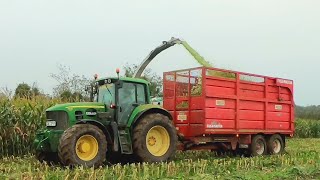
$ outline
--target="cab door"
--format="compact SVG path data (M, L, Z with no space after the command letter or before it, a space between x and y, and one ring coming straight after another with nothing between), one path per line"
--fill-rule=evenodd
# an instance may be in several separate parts
M118 95L117 112L118 126L121 127L125 127L134 109L138 106L142 104L146 104L146 96L145 85L136 83L126 82L122 82L122 87L118 89Z

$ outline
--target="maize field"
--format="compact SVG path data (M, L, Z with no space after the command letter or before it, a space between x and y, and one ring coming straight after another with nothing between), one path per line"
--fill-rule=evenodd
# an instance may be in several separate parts
M40 129L45 127L45 123L46 119L45 114L45 110L49 107L62 101L58 99L52 100L47 98L41 97L35 97L31 99L15 99L1 98L0 101L0 156L17 155L22 155L32 153L33 148L32 145L33 139L34 141L36 131Z
M50 99L43 97L35 97L31 99L12 99L12 100L5 98L0 99L0 157L13 155L18 156L33 153L32 143L34 139L36 131L42 128L45 128L46 117L45 116L45 110L49 107L58 103L62 103L61 99ZM305 120L297 119L296 124L296 132L295 136L302 138L320 138L320 120Z
M86 169L82 167L71 169L39 163L33 156L33 148L32 144L37 130L45 127L45 109L62 101L58 99L50 99L42 97L35 97L31 99L12 99L4 98L0 99L0 154L2 159L0 159L0 179L104 179L205 179L302 179L320 179L320 139L311 139L320 137L320 120L308 120L296 119L296 138L290 139L287 145L287 153L280 156L272 156L248 158L238 157L218 156L213 152L202 151L178 152L174 160L170 163L154 164L144 164L112 165L103 167L96 169Z
M289 140L287 146L287 153L280 156L270 156L249 158L221 156L216 156L214 152L202 151L178 152L173 162L157 164L134 164L120 165L120 164L101 167L97 169L91 169L80 167L73 168L73 169L38 163L32 155L27 155L20 157L6 157L0 160L0 179L22 179L26 180L37 179L51 179L74 180L87 179L91 180L100 179L115 179L119 180L126 179L195 179L279 179L320 179L320 139L299 139L295 138Z

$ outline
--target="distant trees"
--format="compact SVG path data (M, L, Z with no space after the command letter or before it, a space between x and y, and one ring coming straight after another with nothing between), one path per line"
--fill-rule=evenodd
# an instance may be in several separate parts
M89 79L82 75L82 76L75 74L71 73L71 71L70 67L59 65L58 68L58 73L52 73L50 76L55 80L59 83L58 84L53 90L53 95L67 101L80 101L88 99L86 97L85 86L90 84L91 81Z
M156 96L160 95L161 97L162 81L162 77L153 72L152 71L151 69L147 68L144 72L142 79L144 79L150 82L150 90L151 96ZM130 64L128 63L123 67L125 71L125 77L132 77L137 69L138 67L138 65L134 64Z
M26 83L20 83L16 88L12 97L8 89L4 89L0 96L19 98L26 98L30 99L36 96L45 96L49 98L55 97L56 98L60 98L64 101L81 101L88 100L87 96L86 98L85 86L92 82L84 76L76 75L77 74L72 74L70 68L66 66L59 65L58 68L59 71L50 75L50 77L57 81L58 83L56 87L54 87L52 95L45 95L41 92L36 83L30 85Z
M315 119L320 120L320 105L316 106L317 105L314 105L310 106L305 106L307 107L300 106L296 106L295 110L296 116L297 118L306 119Z
M15 92L14 97L17 98L30 98L34 96L38 96L42 94L41 93L39 89L35 83L31 86L29 84L25 83L20 83L15 90Z
M24 83L22 83L18 85L15 91L15 97L21 97L19 98L24 97L29 97L31 94L31 88L28 84Z

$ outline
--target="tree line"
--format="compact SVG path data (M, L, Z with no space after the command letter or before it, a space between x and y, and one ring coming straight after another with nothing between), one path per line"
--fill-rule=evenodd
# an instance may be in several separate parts
M59 98L65 101L75 102L76 101L89 101L89 95L85 91L85 86L91 84L93 77L89 78L82 75L79 75L72 73L70 68L66 66L58 65L58 73L53 73L49 76L58 83L53 89L53 94L51 95L46 94L38 87L36 83L30 85L26 83L20 83L16 88L13 95L13 98L31 98L35 96L45 96L49 98ZM153 72L151 69L146 69L142 78L150 82L150 86L151 96L162 96L162 77ZM296 105L295 112L296 118L307 119L313 119L320 120L320 105L302 106ZM130 64L128 63L123 66L124 73L124 77L132 77L135 71L139 66L135 64ZM4 96L8 96L9 89L3 89L2 94L0 91L0 97Z
M305 119L309 119L320 120L320 105L312 105L310 106L296 106L295 111L295 113L297 118Z
M90 84L94 79L93 77L89 78L85 76L72 73L70 67L59 65L57 73L53 73L49 76L58 84L53 88L53 94L50 95L45 93L38 87L36 83L30 84L23 82L17 85L12 96L14 98L26 98L30 99L36 96L44 96L50 98L59 98L65 101L73 102L78 101L89 101L90 98L88 93L85 91L85 87ZM156 96L162 93L160 90L162 86L162 78L150 69L146 69L142 78L150 82L150 88L151 96ZM139 66L135 64L128 64L128 63L123 66L124 72L124 77L132 77L135 71ZM0 97L2 96L11 97L11 92L7 89L3 89L3 92L0 92Z

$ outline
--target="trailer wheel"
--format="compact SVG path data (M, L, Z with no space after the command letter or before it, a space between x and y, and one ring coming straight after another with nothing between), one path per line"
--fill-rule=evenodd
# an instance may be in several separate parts
M157 162L163 162L171 159L174 155L176 150L177 142L177 135L176 130L172 122L167 116L157 113L149 114L142 118L134 128L133 135L133 146L135 155L143 162L148 162L152 163Z
M87 167L98 167L104 163L106 159L107 145L106 138L102 130L95 126L90 124L77 124L66 130L60 139L58 148L58 152L59 158L62 163L67 166L76 166L81 165Z
M251 155L254 156L262 156L267 154L267 144L265 139L264 136L260 135L257 135L253 137L251 147L250 145Z
M283 138L280 135L276 134L274 135L273 135L269 138L267 143L268 151L269 154L274 155L282 154L284 151L285 147Z

